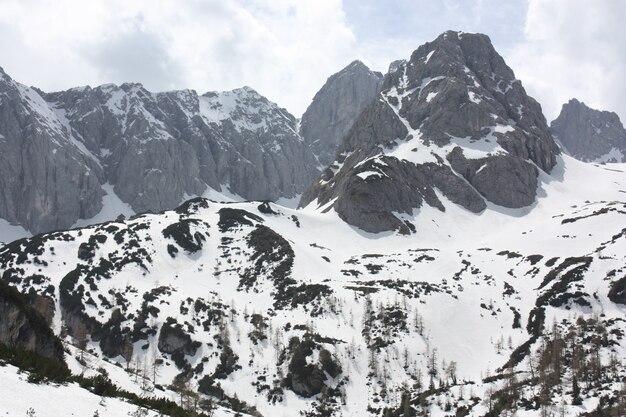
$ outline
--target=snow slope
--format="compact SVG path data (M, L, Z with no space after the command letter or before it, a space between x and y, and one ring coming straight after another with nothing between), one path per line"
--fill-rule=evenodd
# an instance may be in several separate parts
M141 408L117 398L104 398L82 388L75 383L66 385L42 383L36 384L27 382L28 374L11 365L0 365L0 416L30 416L27 412L33 412L32 417L57 417L61 416L92 417L97 412L99 417L117 417L131 415L158 416L156 412ZM229 410L218 408L212 417L229 417L235 414ZM147 414L134 414L141 410Z
M166 386L181 372L191 372L191 385L206 396L239 398L265 416L291 416L328 406L338 415L382 415L384 407L398 408L407 389L417 410L426 408L432 416L447 416L446 402L469 408L468 415L480 416L488 412L488 392L502 388L502 380L484 380L508 367L523 377L528 373L525 355L517 364L518 349L528 344L532 353L542 346L554 321L567 332L579 318L600 321L607 327L609 344L597 348L602 362L607 364L611 355L626 356L626 345L620 335L626 331L626 305L617 303L609 291L623 281L626 268L626 164L606 166L585 164L563 155L551 176L542 174L535 205L515 210L491 205L478 216L438 196L445 204L445 213L426 205L405 218L415 223L416 232L406 237L389 232L371 235L341 221L333 211L325 213L312 208L298 210L259 202L219 203L194 198L176 210L14 242L0 250L0 275L24 291L34 290L55 300L60 328L60 315L84 321L92 332L92 354L126 365L123 355L108 344L112 327L133 342L133 364L163 359L156 382ZM620 386L610 382L587 390L582 406L573 406L570 393L553 393L553 404L563 403L564 416L592 410L599 404L594 396L609 395ZM300 365L321 371L324 389L298 374ZM453 385L446 390L430 391L427 405L422 405L419 395L429 384L431 372L434 386ZM536 416L540 411L520 409L518 415ZM531 397L532 387L518 390ZM189 338L171 335L178 329ZM615 375L626 375L620 364ZM535 335L535 326L546 329ZM295 360L304 353L304 363Z

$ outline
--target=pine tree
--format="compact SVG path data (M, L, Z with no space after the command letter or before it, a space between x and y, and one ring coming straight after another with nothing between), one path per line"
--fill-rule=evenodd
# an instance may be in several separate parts
M132 361L134 351L134 347L130 336L128 334L124 340L124 342L122 350L122 356L126 361L126 370L130 369L131 359Z
M428 359L428 370L429 374L431 377L431 379L436 377L438 373L437 366L437 348L433 349Z
M80 361L84 361L84 351L86 350L88 338L88 334L86 326L81 322L77 326L75 333L75 339L77 348L80 350Z
M150 362L149 370L151 375L152 384L156 384L157 377L161 376L160 375L160 369L161 361L158 357L157 348L153 345L151 349Z
M457 364L455 361L451 361L446 369L447 378L451 380L453 385L457 385Z
M576 375L575 374L572 378L572 405L582 405L582 400L580 396L581 391L578 382Z

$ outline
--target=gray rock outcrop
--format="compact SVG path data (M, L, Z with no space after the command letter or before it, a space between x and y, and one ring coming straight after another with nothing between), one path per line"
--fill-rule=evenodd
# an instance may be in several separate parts
M102 209L103 184L111 183L117 195L137 212L156 212L176 207L187 197L201 195L209 188L230 192L251 200L275 200L281 197L292 198L302 193L318 174L316 158L298 133L296 118L248 87L226 92L210 92L201 96L192 90L152 93L139 84L105 85L94 88L84 87L48 94L15 82L2 72L0 78L0 217L35 232L69 228L79 219L93 217Z
M536 195L538 168L549 173L555 164L558 151L538 103L527 95L521 84L485 35L446 32L433 41L418 48L408 61L394 61L384 81L380 98L372 102L357 119L338 150L336 159L303 196L300 203L301 208L312 203L335 209L342 219L368 232L395 230L405 233L411 230L405 219L424 203L446 210L434 190L439 191L449 200L473 212L480 212L487 207L486 201L509 208L519 208L533 204Z
M180 327L176 327L169 323L164 323L159 334L158 345L159 350L164 353L175 354L177 353L189 355L194 355L197 350L199 343L194 343L189 335L183 331Z
M26 297L0 279L0 343L10 348L35 352L45 357L57 360L63 364L64 358L63 346L55 336L45 319L27 304Z
M357 118L364 109L379 94L383 78L382 73L371 71L365 64L357 60L329 78L324 85L317 93L302 117L300 131L304 139L319 159L319 163L325 167L334 159L337 148Z
M224 188L246 199L276 200L281 197L293 197L303 191L316 174L315 158L296 131L296 118L248 87L226 92L210 92L200 96L191 90L151 93L138 84L124 84L120 86L109 85L83 90L78 96L74 90L46 95L46 99L65 110L71 127L97 152L103 155L105 171L117 194L137 211L159 211L179 205L185 195L200 195L208 187L220 191Z
M562 145L565 152L577 159L588 162L626 162L626 130L616 113L605 111L601 111L590 108L583 103L575 99L571 99L568 103L563 104L560 115L551 123L551 131Z
M103 171L98 161L91 156L80 143L74 141L68 134L64 125L36 91L14 81L0 69L0 216L12 224L19 224L34 232L68 228L79 218L93 217L101 208Z

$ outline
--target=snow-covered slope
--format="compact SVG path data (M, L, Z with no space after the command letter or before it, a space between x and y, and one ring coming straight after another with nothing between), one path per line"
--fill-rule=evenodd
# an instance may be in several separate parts
M50 417L69 416L82 417L158 416L158 413L148 408L137 406L121 399L100 396L80 387L77 383L65 384L39 383L35 384L28 381L29 373L21 371L12 365L0 364L0 397L2 401L0 405L0 415L5 416ZM212 417L231 417L235 415L233 411L217 406ZM127 378L127 385L137 388L137 384L133 384L132 380Z
M202 199L190 200L176 210L13 242L0 250L1 277L26 292L34 291L55 300L54 328L59 334L65 326L72 336L87 328L93 354L122 364L159 363L156 382L166 386L178 375L188 376L194 389L225 404L236 397L263 416L326 415L381 415L410 409L441 417L465 410L469 416L481 416L505 403L514 385L519 416L538 416L540 412L562 408L567 416L613 406L609 399L618 398L625 367L614 359L625 357L626 307L626 165L594 166L562 156L550 175L540 172L536 203L518 210L493 205L478 215L442 198L445 212L427 205L399 217L413 224L418 233L405 236L392 232L370 234L342 222L334 211L294 210L269 203L217 203ZM556 341L564 346L557 371L553 362L535 359ZM573 379L583 386L581 405L574 405ZM578 359L574 367L572 359L576 345Z

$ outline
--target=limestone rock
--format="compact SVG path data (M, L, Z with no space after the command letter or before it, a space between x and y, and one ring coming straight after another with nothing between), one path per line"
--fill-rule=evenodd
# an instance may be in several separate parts
M306 142L317 156L321 165L326 166L333 160L338 146L365 107L379 94L383 79L382 74L372 71L364 64L357 60L329 78L324 85L317 93L302 117L301 128L301 134Z
M445 206L435 191L439 191L450 201L476 213L487 208L485 200L508 208L520 208L534 203L538 179L536 166L548 173L555 164L559 150L552 137L538 103L527 95L521 84L485 35L446 32L433 41L419 47L408 61L393 62L385 78L379 99L372 101L357 119L339 148L336 159L303 196L300 203L301 208L312 203L327 210L334 209L342 219L368 232L396 230L406 234L408 217L424 203L444 211Z
M113 184L116 195L138 212L157 212L176 207L188 197L202 195L209 187L218 191L227 191L249 200L275 200L282 197L292 198L302 193L318 174L316 157L299 135L296 118L249 87L223 92L211 92L201 96L192 90L152 93L139 84L108 85L74 88L63 92L47 93L21 85L0 71L0 209L0 217L14 224L20 224L34 233L71 227L77 220L93 217L102 209L103 183Z
M52 109L36 91L14 81L0 69L0 217L14 224L19 224L34 232L68 228L79 218L93 217L101 208L103 191L100 185L103 177L103 172L99 163L82 144L73 140L62 117Z
M62 343L57 339L44 318L27 304L26 298L16 290L0 279L0 342L8 347L22 350L33 351L45 357L57 360L63 364L64 353Z
M626 162L626 130L616 113L592 109L576 99L572 99L564 104L560 114L551 124L552 132L562 145L567 153L580 160L590 162Z

